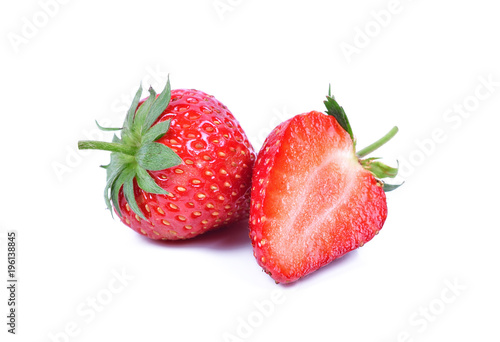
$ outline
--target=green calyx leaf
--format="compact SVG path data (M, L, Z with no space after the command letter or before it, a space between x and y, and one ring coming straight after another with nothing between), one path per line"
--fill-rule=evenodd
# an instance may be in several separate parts
M182 162L181 158L174 152L168 147L164 145L159 143L154 142L152 143L148 143L142 146L137 152L135 156L137 163L142 167L147 170L155 171L162 170L178 165Z
M395 178L398 173L399 164L395 169L376 160L380 158L373 158L361 159L363 158L388 142L397 134L398 128L395 126L385 135L374 143L364 148L356 153L356 156L362 166L380 180L386 178ZM329 87L327 98L324 102L326 109L326 114L333 116L339 124L350 136L353 142L354 149L356 150L356 141L354 137L353 132L346 114L343 108L342 108L331 94L331 87ZM384 191L386 192L394 190L403 184L402 183L397 185L387 184L384 182Z
M326 113L334 117L340 125L350 136L352 140L355 146L355 141L354 137L349 121L345 112L343 108L339 105L335 99L331 94L331 86L329 86L329 90L327 98L324 102L326 109Z
M112 152L110 163L104 166L107 174L107 179L104 191L105 203L112 214L112 206L121 217L122 215L119 205L119 193L122 186L124 196L132 211L144 220L146 217L140 208L135 197L134 187L138 186L145 192L164 195L169 193L159 186L148 171L155 171L162 170L181 164L182 160L172 149L156 141L165 135L169 130L171 121L167 120L155 123L168 106L171 95L170 81L168 79L166 86L158 96L153 88L149 88L149 97L139 106L140 98L142 94L142 86L140 86L133 99L131 106L127 112L124 123L122 128L105 128L96 123L101 130L108 131L121 131L121 136L114 135L112 142L90 141L78 141L78 149L92 149L103 150Z
M384 182L383 188L384 192L387 192L392 191L400 187L400 186L404 184L404 182L403 182L400 184L388 184Z
M397 176L398 171L398 167L394 168L386 165L376 160L377 158L369 158L364 160L360 160L363 167L373 173L376 177L380 179L387 178L393 178Z
M168 192L156 184L156 183L149 173L145 169L141 167L137 167L136 172L136 177L138 185L141 189L150 193L161 194L168 194Z
M98 128L102 131L115 131L122 130L122 128L112 128L102 127L97 121L96 119L95 122Z
M124 183L123 185L123 189L124 195L126 200L133 212L134 212L141 218L145 220L146 220L146 218L142 211L140 209L138 205L135 197L134 188L134 182L133 184L134 177L130 178L127 178Z
M143 143L150 143L155 141L164 136L165 134L169 129L171 120L170 119L165 121L159 122L148 130L144 135L142 141L143 139Z
M141 135L143 131L148 130L146 129L150 128L145 126L146 119L150 112L152 104L156 101L156 93L151 86L149 89L149 96L136 111L134 121L132 126L132 130L136 132L137 134Z
M158 118L168 105L170 101L171 95L171 90L170 83L168 77L165 87L158 97L152 105L148 114L145 119L144 127L147 131L152 125Z

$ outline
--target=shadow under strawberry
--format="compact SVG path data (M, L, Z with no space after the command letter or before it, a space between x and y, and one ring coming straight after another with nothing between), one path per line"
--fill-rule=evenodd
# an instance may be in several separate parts
M227 225L226 225L191 239L171 241L169 240L154 240L150 239L145 236L141 236L141 239L146 243L163 247L184 249L192 247L193 248L203 248L226 251L231 250L246 249L251 250L251 247L249 235L248 220L241 220Z

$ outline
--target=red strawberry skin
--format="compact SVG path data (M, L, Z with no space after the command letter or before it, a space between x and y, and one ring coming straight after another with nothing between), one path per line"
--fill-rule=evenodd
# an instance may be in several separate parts
M148 171L158 185L170 193L167 195L144 192L134 181L134 190L137 203L147 220L142 219L132 211L123 194L123 188L119 193L119 202L122 222L137 232L152 239L173 240L191 238L217 227L248 217L252 169L255 159L255 153L249 141L240 125L229 110L212 96L197 90L178 89L172 90L170 103L157 120L159 122L171 119L170 128L164 136L156 141L171 148L183 160L180 165L160 171Z
M313 111L292 118L276 127L266 140L258 155L253 172L251 197L250 236L258 264L278 283L293 282L370 241L381 229L387 216L386 197L380 182L368 171L363 168L355 155L352 140L347 132L339 125L334 117Z

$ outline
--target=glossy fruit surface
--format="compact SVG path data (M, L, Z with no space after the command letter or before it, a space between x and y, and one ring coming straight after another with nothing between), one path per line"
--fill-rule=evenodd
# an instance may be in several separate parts
M108 205L112 203L114 208L124 223L139 233L153 239L173 240L191 238L212 229L248 217L252 166L255 159L253 148L238 122L227 108L212 96L198 90L186 89L168 90L170 97L165 108L155 114L150 126L141 123L148 121L149 114L140 115L141 108L148 105L150 113L162 97L163 93L158 96L153 92L148 99L132 104L133 120L124 124L121 138L115 137L114 142L117 146L111 155L111 161L107 167L108 179L105 195ZM157 132L149 133L156 127L161 127Z

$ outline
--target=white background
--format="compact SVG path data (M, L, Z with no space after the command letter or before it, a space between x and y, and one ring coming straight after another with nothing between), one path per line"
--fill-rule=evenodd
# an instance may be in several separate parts
M0 11L2 62L0 66L2 111L0 130L1 167L0 226L0 333L2 341L286 341L498 341L499 296L499 161L500 59L498 10L492 0L456 1L290 1L238 0L154 1L71 1L28 0L2 3ZM184 243L152 243L110 217L101 198L106 174L98 166L107 162L109 156L98 151L80 155L76 148L77 139L111 139L95 129L94 118L102 124L119 125L139 82L161 89L169 72L173 88L196 88L214 95L235 114L258 151L267 133L282 120L310 110L320 110L330 82L334 94L348 114L360 148L374 141L396 124L401 132L377 153L389 163L401 162L404 186L388 195L389 215L383 230L369 244L290 286L276 285L254 261L245 222ZM6 232L18 231L18 335L7 334ZM88 305L96 297L96 309Z

